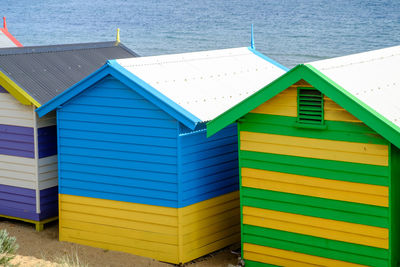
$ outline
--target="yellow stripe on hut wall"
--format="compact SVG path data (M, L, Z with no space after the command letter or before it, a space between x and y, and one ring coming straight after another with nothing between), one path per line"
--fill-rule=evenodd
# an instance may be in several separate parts
M243 246L244 259L260 262L277 265L278 266L296 266L300 267L307 266L330 266L334 267L339 266L347 267L366 266L337 260L305 254L296 252L273 248L269 247L246 243L244 243Z
M184 263L234 243L240 241L240 224L239 195L238 191L227 194L179 209L149 205L60 194L59 198L60 208L60 240L73 242L105 249L116 250L130 253L172 263Z
M380 248L388 249L389 245L389 230L385 228L364 225L346 222L301 215L265 209L243 206L243 224L251 225L285 231L295 233L307 235L340 241Z
M365 204L386 207L388 207L389 197L389 190L387 186L381 186L342 181L319 178L285 173L247 168L242 168L242 186L282 192L317 197Z
M309 138L270 134L241 131L240 134L240 149L243 150L268 153L294 156L349 162L367 164L384 166L388 166L388 146L384 145L361 143L341 141L320 139Z

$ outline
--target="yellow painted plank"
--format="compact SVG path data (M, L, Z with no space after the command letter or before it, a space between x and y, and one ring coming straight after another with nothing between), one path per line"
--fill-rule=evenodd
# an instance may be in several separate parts
M260 152L294 156L341 161L366 164L385 166L388 166L388 146L384 145L360 143L341 141L318 139L279 135L241 131L240 135L241 145L241 150Z
M196 250L207 245L215 242L222 239L229 237L233 235L240 235L240 224L236 224L236 225L229 227L224 227L225 229L216 232L210 231L208 235L203 236L200 238L194 240L194 241L184 244L183 243L184 251L184 252Z
M65 241L84 245L110 250L120 251L154 259L175 264L179 264L177 253L164 253L157 251L146 250L141 248L134 247L130 247L107 243L106 242L98 241L87 240L82 238L76 238L63 235L65 234L60 233L60 241Z
M105 234L87 231L65 228L63 226L62 231L64 236L69 236L75 238L83 239L96 242L102 242L122 246L134 248L138 248L151 251L158 251L158 252L175 254L177 257L177 246L175 245L168 244L156 242L151 242L135 238L131 238L120 236L114 236L110 234Z
M370 226L339 221L288 213L243 206L243 223L246 224L285 231L308 235L346 242L388 249L388 229L384 228Z
M236 225L240 225L240 214L235 214L235 217L230 217L224 218L220 216L215 216L209 220L207 219L201 221L201 224L194 224L184 227L184 231L182 231L183 245L189 243L195 240L222 230ZM219 220L215 222L214 218Z
M190 251L185 251L184 255L183 256L183 262L188 262L192 260L208 254L228 246L232 244L239 243L240 241L240 233L236 233L238 234L230 235L223 239L217 240L214 242L200 248Z
M329 98L325 96L324 99L324 119L326 120L335 121L356 122L361 122L361 121L337 104L332 100Z
M290 87L279 94L250 112L255 113L275 115L286 116L297 117L297 89L294 87Z
M0 83L2 86L4 88L20 102L21 104L26 105L31 105L31 104L37 107L41 106L39 102L37 101L27 93L13 81L6 75L2 72L0 70Z
M324 198L379 206L388 207L389 198L388 197L388 188L389 187L356 183L318 178L270 171L246 168L242 168L242 185L248 187L263 189L281 192Z
M106 225L114 225L118 227L122 227L158 233L164 233L173 235L173 234L177 233L177 226L166 226L158 224L150 224L147 222L140 222L122 219L118 219L110 217L91 215L60 210L60 221L65 220L72 220L86 222L100 222Z
M190 214L191 213L197 212L200 210L207 209L214 206L219 205L219 204L229 202L233 200L238 200L239 198L239 191L235 191L230 193L219 196L203 201L194 204L181 208L182 210L182 216L185 216Z
M227 220L230 220L236 223L241 221L240 220L240 209L238 206L237 208L230 210L226 211L220 215L219 215L208 217L199 218L197 222L189 224L183 225L186 227L183 227L182 232L183 235L188 235L186 234L194 233L210 225L219 224L217 223L222 223Z
M61 209L64 211L73 211L77 213L88 214L100 216L110 217L124 219L133 221L144 222L152 221L156 222L161 225L177 226L178 224L177 220L177 216L171 216L159 215L152 213L147 213L139 211L131 211L116 209L108 208L97 206L92 206L77 204L66 203L62 202L61 205Z
M276 257L268 255L260 254L248 251L243 251L244 257L243 255L244 260L249 260L268 264L272 264L278 266L282 266L303 267L321 267L321 265L317 265L313 264L303 263L296 260L291 260L279 257Z
M315 256L296 252L290 251L269 247L246 243L243 244L244 256L244 260L252 260L276 265L285 266L330 266L334 267L339 266L351 267L362 266L366 266L337 260Z
M147 231L120 227L112 225L105 225L101 223L95 222L90 223L78 221L70 220L63 220L60 224L62 228L71 229L78 229L82 231L92 232L102 234L116 236L120 236L133 239L137 239L151 242L155 242L168 244L173 245L178 245L178 233L171 234Z
M119 201L111 200L94 198L71 195L61 194L60 193L59 198L64 203L71 203L92 206L97 206L115 209L130 211L134 211L164 215L173 216L177 216L177 212L176 208L172 208L152 205L141 204Z

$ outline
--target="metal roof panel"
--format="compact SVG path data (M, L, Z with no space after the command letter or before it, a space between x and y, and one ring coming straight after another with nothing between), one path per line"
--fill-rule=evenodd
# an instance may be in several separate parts
M195 116L205 122L213 119L274 80L287 71L255 54L253 50L245 47L239 48L218 50L170 55L125 59L116 60L120 65Z

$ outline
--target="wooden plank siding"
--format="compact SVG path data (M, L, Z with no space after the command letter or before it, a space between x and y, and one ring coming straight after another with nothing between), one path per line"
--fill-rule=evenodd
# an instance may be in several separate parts
M79 97L66 104L57 114L59 122L58 126L60 142L59 146L60 174L60 193L64 194L163 206L178 207L177 187L177 132L178 122L154 105L118 81L112 78L107 78L86 91Z
M241 118L239 123L240 137L241 198L243 255L247 266L258 266L262 263L274 266L389 266L390 232L389 198L390 172L390 144L375 132L325 96L324 110L326 129L320 130L296 127L297 107L297 94L296 87L309 85L304 81L290 87L285 91Z
M6 93L0 93L0 125L9 125L27 127L33 127L33 111L32 106L23 105L10 94Z
M227 127L211 138L207 138L205 129L187 134L182 134L179 136L180 152L180 165L179 169L180 173L180 202L179 207L183 207L221 195L239 190L238 180L237 141L237 129L235 124Z
M108 249L122 251L173 263L187 262L194 259L239 241L240 237L239 212L239 195L237 191L181 208L174 208L102 199L60 194L60 240Z
M207 139L204 127L201 122L193 132L164 111L113 77L106 77L66 103L57 113L59 138L60 196L60 240L68 241L101 248L123 251L172 263L184 263L239 241L240 235L240 216L238 186L237 143L237 130L234 124L212 138Z

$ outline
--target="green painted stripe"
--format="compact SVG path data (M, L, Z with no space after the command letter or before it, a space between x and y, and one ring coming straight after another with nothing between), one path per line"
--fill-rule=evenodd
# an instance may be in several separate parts
M371 266L388 266L388 250L376 248L327 239L276 230L248 225L244 225L244 242L264 246L276 248L321 257Z
M389 168L385 166L380 166L364 164L327 160L308 158L274 154L240 150L241 167L245 167L301 175L336 180L360 183L378 185L388 186Z
M272 191L245 187L241 187L242 195L241 207L247 206L284 212L335 220L372 226L387 228L389 227L388 216L388 208L374 206L348 202L318 198Z
M248 267L277 267L279 266L275 265L264 263L248 260L244 259L245 261L245 266Z
M245 131L284 135L320 139L354 142L377 144L388 144L387 140L383 138L363 123L332 121L324 121L327 130L323 131L318 131L311 129L300 129L292 126L296 123L297 118L293 117L272 115L252 113L250 113L241 119L241 130Z

